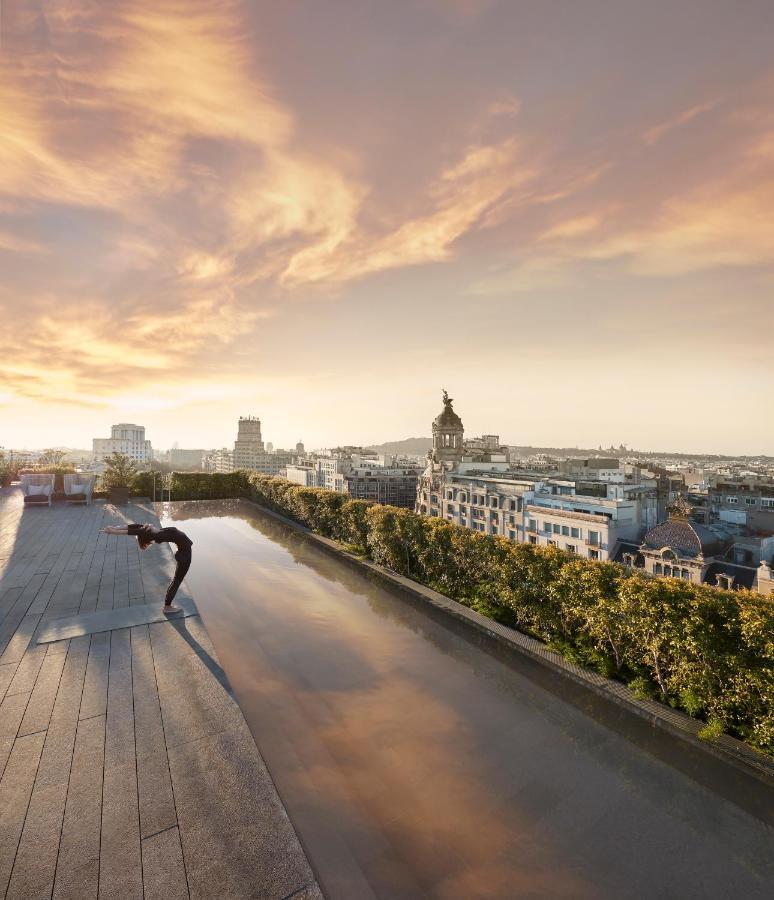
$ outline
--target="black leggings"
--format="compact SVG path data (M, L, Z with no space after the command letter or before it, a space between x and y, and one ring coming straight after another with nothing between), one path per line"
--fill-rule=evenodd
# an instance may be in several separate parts
M165 605L171 604L179 588L181 583L190 567L192 558L191 548L186 549L180 549L174 554L176 561L176 569L172 580L167 590L165 600Z

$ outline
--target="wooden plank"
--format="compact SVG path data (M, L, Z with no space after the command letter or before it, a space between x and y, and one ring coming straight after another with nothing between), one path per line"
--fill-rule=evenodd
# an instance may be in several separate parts
M0 783L0 894L6 892L23 827L45 737L43 732L19 738L15 743Z
M77 731L54 883L53 898L77 898L96 897L98 892L103 781L105 715L98 715L79 721Z

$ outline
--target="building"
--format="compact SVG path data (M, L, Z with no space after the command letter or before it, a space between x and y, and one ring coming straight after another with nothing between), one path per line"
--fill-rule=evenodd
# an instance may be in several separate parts
M774 590L770 563L774 554L774 536L736 536L731 530L706 526L691 519L692 508L683 498L670 505L668 518L648 531L640 544L620 543L615 559L631 568L637 568L654 577L678 578L697 584L704 584L728 590L743 588L770 595Z
M421 467L385 466L373 466L358 464L343 476L345 492L355 499L363 499L399 507L413 509L416 501L417 485L421 471Z
M658 522L658 497L655 479L639 479L636 470L626 473L606 458L603 465L581 465L569 469L579 477L570 477L512 467L495 434L466 442L461 420L453 410L452 401L444 390L443 397L444 408L433 422L433 447L428 456L427 466L418 483L415 509L418 513L439 517L485 534L501 536L513 541L556 547L595 560L611 560L619 541L638 541L647 529ZM598 476L601 471L615 472L614 482L604 481ZM589 479L589 469L596 474Z
M203 459L203 467L207 472L224 474L234 471L233 458L233 452L227 448L223 448L218 450L213 450L206 453Z
M315 466L299 464L291 464L286 467L286 472L285 476L288 481L307 487L317 487L317 471Z
M95 464L99 466L104 462L105 458L116 452L125 455L135 462L140 464L152 462L153 458L153 450L150 440L145 440L145 427L127 423L121 423L111 426L111 437L106 439L98 438L93 438L93 455Z
M188 471L201 470L203 467L203 462L206 451L202 449L185 449L174 447L169 450L168 461L173 470L182 471Z
M274 476L284 475L286 467L294 462L294 453L282 450L267 450L262 439L260 418L249 416L239 418L237 439L234 444L233 459L233 470L246 470Z
M751 474L727 475L713 474L709 476L708 499L709 521L730 523L751 531L774 534L774 476Z
M294 483L309 487L320 487L340 493L345 493L356 499L365 499L380 503L413 509L416 500L417 484L422 468L389 455L381 455L365 451L360 447L338 447L310 462L295 461L287 466L285 478Z
M265 455L265 449L261 433L261 421L256 417L240 417L238 424L238 435L234 444L233 461L235 469L253 469L257 457Z

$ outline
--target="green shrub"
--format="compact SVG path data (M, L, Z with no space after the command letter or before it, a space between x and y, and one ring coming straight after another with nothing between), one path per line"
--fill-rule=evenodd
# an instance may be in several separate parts
M102 489L108 491L115 487L127 487L131 491L134 487L135 480L137 476L137 464L125 454L114 452L104 459L104 470L100 480Z
M702 740L710 742L715 741L724 733L724 723L719 718L711 718L708 722L698 733L698 737Z

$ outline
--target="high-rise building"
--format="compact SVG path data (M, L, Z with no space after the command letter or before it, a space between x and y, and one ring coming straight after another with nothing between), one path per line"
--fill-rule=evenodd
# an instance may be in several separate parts
M236 470L242 469L272 475L278 475L283 474L287 465L293 463L293 454L283 451L267 451L262 440L260 418L249 416L239 418L237 439L234 444L233 467Z
M150 462L153 458L153 453L151 441L145 439L145 427L127 423L121 423L111 426L111 437L106 439L93 438L93 451L94 461L97 465L101 465L105 458L116 452L126 455L136 463L143 463Z

